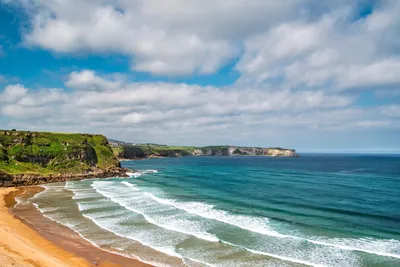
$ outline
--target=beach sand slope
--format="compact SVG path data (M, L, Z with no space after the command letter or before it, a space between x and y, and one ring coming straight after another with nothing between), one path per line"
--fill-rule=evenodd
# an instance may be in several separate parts
M0 262L2 267L11 266L91 266L85 259L77 257L71 253L67 252L56 246L51 242L45 239L29 227L16 218L10 213L4 198L11 192L18 190L14 188L0 188Z

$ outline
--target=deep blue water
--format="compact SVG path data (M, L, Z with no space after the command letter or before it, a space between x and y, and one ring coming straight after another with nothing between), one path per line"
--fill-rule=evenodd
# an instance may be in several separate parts
M376 155L305 154L297 158L243 157L191 157L156 159L123 162L123 167L138 170L136 177L125 179L91 180L52 185L33 201L45 215L76 230L89 240L107 249L125 252L157 265L186 266L400 266L400 156ZM134 249L126 242L132 242L143 247L143 254L138 248ZM53 202L55 196L63 199L64 206ZM157 170L156 174L145 170Z

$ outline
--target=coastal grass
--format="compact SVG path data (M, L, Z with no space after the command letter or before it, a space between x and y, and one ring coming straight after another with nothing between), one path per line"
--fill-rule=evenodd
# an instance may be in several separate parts
M120 158L133 158L156 157L170 157L191 156L196 154L195 151L198 150L202 151L202 153L211 155L223 153L224 154L228 154L229 146L209 146L205 147L187 146L173 146L153 144L122 144L112 148L114 155Z
M94 168L103 169L118 166L118 162L111 149L105 136L101 135L66 133L34 132L24 131L10 131L0 130L0 171L11 174L24 174L28 173L37 174L77 173L89 171Z

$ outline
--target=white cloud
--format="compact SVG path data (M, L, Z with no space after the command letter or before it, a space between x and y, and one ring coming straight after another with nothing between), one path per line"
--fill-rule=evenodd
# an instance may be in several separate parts
M203 74L213 74L232 60L238 61L235 68L241 76L234 85L225 87L190 85L161 82L129 82L126 74L100 74L88 69L72 72L66 77L65 85L69 90L52 89L32 90L20 85L7 85L0 96L0 113L13 121L14 128L19 126L68 131L104 132L120 136L125 132L133 135L126 140L172 142L205 143L211 138L216 142L230 141L240 143L244 140L262 139L290 142L289 135L299 134L305 139L311 139L305 135L311 132L362 131L399 130L398 105L394 104L378 107L357 107L359 90L372 89L374 96L398 98L398 93L392 93L400 88L400 2L395 0L376 1L371 15L359 18L360 8L369 0L339 1L285 0L281 1L181 0L160 1L152 0L18 0L26 9L30 25L21 31L24 44L30 47L38 47L52 51L58 55L97 54L113 53L127 57L131 62L131 70L165 76Z
M237 144L256 141L264 145L272 144L285 145L277 142L283 137L295 132L301 136L309 131L334 132L385 129L395 129L399 127L398 118L392 115L400 107L394 106L386 106L378 108L365 109L353 107L353 97L336 95L313 90L304 90L293 92L286 90L272 90L205 87L195 85L164 83L129 83L113 78L99 76L93 71L86 70L79 72L72 72L69 77L90 72L90 83L72 83L77 88L67 93L59 89L30 90L20 85L8 85L2 94L1 103L1 113L11 121L10 127L15 128L42 129L60 131L98 132L136 142L156 142L182 144L209 144L210 141ZM101 81L100 85L111 83L120 85L110 90L83 90L83 85L92 86L92 81ZM71 84L71 80L67 80L65 84ZM255 140L247 137L254 136Z
M159 26L153 24L152 19L140 12L147 9L145 1L137 1L131 3L122 1L116 1L114 5L91 1L42 1L37 5L32 1L27 2L36 7L28 10L33 10L32 31L25 36L25 43L29 45L35 45L61 53L88 52L102 53L109 52L121 53L135 58L132 69L160 75L182 75L194 73L207 74L215 72L238 52L237 46L217 37L211 38L192 30L185 30L180 27L165 27L168 21L161 16L157 18ZM78 12L76 6L80 7Z
M81 90L111 90L121 87L122 81L107 80L95 75L95 72L91 70L84 70L80 71L75 71L70 74L66 82L66 86L76 89Z
M348 9L342 9L326 14L316 21L297 20L283 23L265 32L245 41L244 54L236 67L243 73L240 82L252 82L256 84L276 82L277 80L291 87L314 87L326 85L335 90L361 89L382 86L400 85L400 78L398 74L400 70L400 15L400 6L398 1L382 1L374 11L366 18L355 20L353 12Z
M27 45L37 46L60 53L103 53L112 52L121 53L132 58L134 70L148 72L158 75L187 75L195 73L204 74L214 73L228 62L240 54L240 49L244 40L288 19L314 18L346 1L338 1L321 5L312 1L291 0L277 1L254 0L250 2L242 0L221 0L217 2L210 0L194 0L190 1L176 0L165 1L143 0L82 1L78 0L44 0L38 1L28 0L20 2L26 7L32 26L25 31L24 40Z
M33 91L26 88L23 85L17 84L15 85L8 85L0 95L0 114L9 118L27 120L34 118L52 117L58 113L53 111L59 108L57 105L64 104L66 100L66 96L63 90L59 89L45 89Z
M15 85L10 85L6 86L4 90L0 95L0 102L5 103L11 102L15 102L25 96L28 90L28 89L23 86L24 85L17 84Z

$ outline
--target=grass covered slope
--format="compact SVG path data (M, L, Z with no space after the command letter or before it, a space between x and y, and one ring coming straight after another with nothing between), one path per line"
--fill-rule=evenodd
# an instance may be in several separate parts
M133 158L162 157L171 157L188 156L192 155L194 148L192 147L170 146L156 145L122 145L124 146L114 147L113 150L116 156L120 158L124 158L128 159Z
M70 173L71 174L78 174L109 169L119 167L119 163L112 151L105 136L101 135L79 134L38 132L16 131L10 131L0 130L0 172L14 175L17 174L39 174L44 175Z

